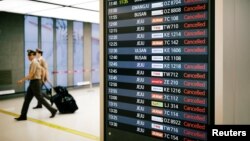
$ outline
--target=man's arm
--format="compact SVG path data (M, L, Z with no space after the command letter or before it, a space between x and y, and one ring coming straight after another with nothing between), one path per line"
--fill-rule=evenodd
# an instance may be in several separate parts
M41 78L42 82L45 82L46 80L46 75L45 70L42 66L41 68Z
M33 72L29 72L29 74L25 77L18 81L18 84L21 84L27 80L30 80L34 75L34 73Z
M32 64L31 62L31 66L32 65L28 75L20 80L19 79L18 84L21 84L27 80L31 80L33 77L35 73L35 71L37 68L36 69L37 66Z
M47 62L43 59L41 59L41 65L44 70L43 69L44 73L43 71L44 80L43 78L44 82L48 81L48 66Z

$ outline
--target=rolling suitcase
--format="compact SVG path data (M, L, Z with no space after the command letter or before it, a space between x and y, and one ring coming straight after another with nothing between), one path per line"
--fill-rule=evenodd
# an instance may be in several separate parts
M55 103L55 104L58 109L60 113L74 113L78 108L78 107L75 100L72 96L72 95L69 94L66 88L61 86L56 86L58 87L54 87L54 91L57 93L53 96L52 96L51 100L52 104Z

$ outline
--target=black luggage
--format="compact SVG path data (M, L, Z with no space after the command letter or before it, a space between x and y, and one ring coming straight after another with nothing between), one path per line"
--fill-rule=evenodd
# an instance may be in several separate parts
M75 100L72 96L72 95L69 94L66 88L61 86L56 86L58 87L54 87L54 89L56 93L56 95L52 96L51 101L53 103L55 103L56 107L57 107L60 113L74 113L78 108L78 107Z

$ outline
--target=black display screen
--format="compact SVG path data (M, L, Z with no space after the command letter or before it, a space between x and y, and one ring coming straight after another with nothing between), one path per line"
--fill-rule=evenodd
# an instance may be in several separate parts
M213 21L214 1L208 0L104 0L104 43L105 57L104 62L105 66L104 79L104 112L105 118L104 123L105 141L127 141L131 140L142 141L161 141L165 140L174 141L195 141L199 140L203 141L207 141L207 125L214 123L214 99L214 42Z

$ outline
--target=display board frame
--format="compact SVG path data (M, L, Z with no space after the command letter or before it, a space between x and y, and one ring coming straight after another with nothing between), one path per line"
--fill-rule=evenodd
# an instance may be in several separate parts
M209 93L208 100L208 125L214 125L215 123L215 69L215 0L208 0L209 9L208 10L208 33L209 31L208 40L209 38L208 47L208 65L209 63L208 72L208 95ZM102 35L103 45L103 66L104 64L102 81L103 87L101 90L103 90L101 98L101 111L103 119L101 119L101 141L116 141L117 138L109 138L109 140L106 138L111 135L107 132L109 130L108 127L107 119L108 115L107 109L108 109L107 105L108 101L108 94L106 93L108 86L107 82L108 66L107 38L107 25L108 20L105 18L108 18L107 14L106 1L102 0L100 5L101 5L102 16L101 21L103 25L104 26L101 26L103 31L101 37ZM144 136L138 140L137 135L139 135L135 133L134 137L133 134L125 131L119 130L121 131L115 131L117 135L118 137L119 135L119 141L136 140L141 141L139 140L144 140L151 139L151 137L144 137ZM154 139L151 141L160 141L162 140Z

